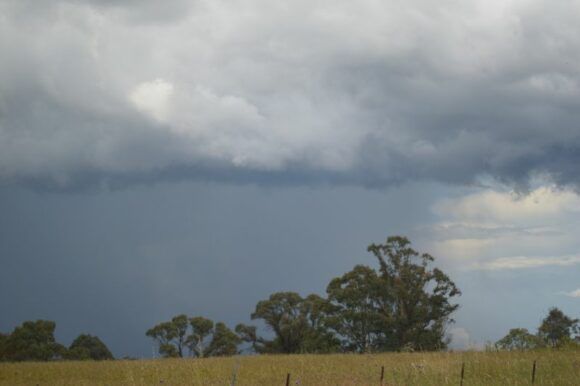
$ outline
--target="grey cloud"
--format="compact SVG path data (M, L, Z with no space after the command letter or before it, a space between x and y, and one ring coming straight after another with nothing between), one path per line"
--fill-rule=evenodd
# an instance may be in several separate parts
M569 2L548 5L541 1L523 4L488 2L436 4L420 1L383 4L367 1L329 5L324 2L280 2L178 1L161 7L159 2L114 1L22 2L0 1L0 48L4 58L0 66L0 178L71 187L85 182L151 180L158 178L196 178L213 173L242 180L308 182L319 178L333 182L381 186L409 180L432 180L456 184L471 184L483 175L524 187L533 176L546 175L560 185L579 185L580 131L576 128L580 115L578 12Z
M7 13L21 21L25 20L38 22L49 18L54 20L67 15L71 9L80 6L85 6L97 12L104 11L108 12L111 16L119 18L125 22L136 23L163 23L175 21L185 17L199 1L181 0L173 0L169 2L161 2L154 0L48 0L40 2L32 0L3 0L3 10Z

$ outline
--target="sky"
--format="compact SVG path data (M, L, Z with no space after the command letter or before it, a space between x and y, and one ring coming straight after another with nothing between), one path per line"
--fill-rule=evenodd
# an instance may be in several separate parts
M572 317L580 317L580 242L575 231L580 227L580 23L580 1L513 0L379 1L278 0L64 1L0 0L0 331L8 332L25 320L46 319L57 321L57 338L67 345L81 332L100 336L116 356L152 357L153 344L145 335L146 329L177 314L201 315L228 323L248 322L255 304L277 290L324 294L327 282L358 264L377 265L365 248L392 235L407 235L420 252L429 252L462 290L459 309L448 331L456 349L480 347L503 336L512 326L535 330L551 306L557 306Z

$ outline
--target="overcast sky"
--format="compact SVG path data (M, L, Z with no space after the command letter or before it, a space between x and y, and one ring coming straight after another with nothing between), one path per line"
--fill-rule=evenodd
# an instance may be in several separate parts
M329 280L358 264L376 265L365 246L395 234L408 235L419 250L431 253L464 293L451 331L455 347L478 346L501 337L513 326L534 330L552 305L573 316L580 317L580 196L580 0L375 1L279 0L63 1L0 0L0 331L8 332L25 320L43 318L57 321L57 337L66 344L82 332L99 335L118 356L150 357L152 344L143 334L147 328L176 314L202 315L229 323L247 322L256 302L279 290L323 293Z

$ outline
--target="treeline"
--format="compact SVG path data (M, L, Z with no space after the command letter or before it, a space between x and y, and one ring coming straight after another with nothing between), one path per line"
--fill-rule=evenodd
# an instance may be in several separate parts
M244 350L260 353L323 353L346 352L363 353L393 351L432 351L446 349L449 342L445 329L453 320L451 316L459 306L451 301L462 293L444 272L431 266L434 260L429 254L416 252L407 238L398 236L388 237L384 244L371 244L367 249L377 258L377 269L358 264L350 271L330 281L324 297L314 294L303 297L294 292L278 292L257 303L250 319L263 322L271 332L270 337L259 336L255 325L238 324L232 331L224 322L214 322L202 316L178 315L147 330L145 335L157 341L160 355L167 357L201 357L234 355ZM111 352L98 337L83 334L78 336L68 348L56 342L54 337L55 323L50 320L26 321L9 334L0 334L0 361L113 359ZM580 343L580 327L578 319L572 319L554 307L542 322L535 335L522 328L513 329L494 345L497 350L523 350Z
M580 344L580 323L579 319L572 319L557 308L551 308L546 316L542 321L535 334L530 333L526 328L514 328L509 331L507 335L495 343L495 349L514 351L514 350L523 351L541 348L549 348L576 347Z
M321 353L342 352L425 351L446 349L449 340L445 333L447 325L452 322L451 315L459 306L451 302L452 298L460 295L460 291L445 273L438 269L430 267L435 258L426 253L421 254L413 249L409 240L403 236L388 237L384 244L371 244L368 249L377 259L378 269L359 264L342 276L332 279L326 288L326 297L313 294L303 297L294 292L281 292L272 294L269 298L258 302L251 316L251 320L261 320L271 331L274 336L270 339L258 335L256 326L238 324L233 331L222 322L216 323L201 316L193 317L179 315L148 330L145 334L158 342L159 352L164 357L177 357L192 356L197 357L231 355L238 353L240 345L244 344L257 353Z
M27 321L14 329L12 333L8 334L0 333L0 361L38 361L61 360L102 360L113 359L113 356L108 348L98 337L85 334L81 334L73 341L69 347L66 347L55 340L54 333L56 326L55 322L44 320L39 320L35 321Z

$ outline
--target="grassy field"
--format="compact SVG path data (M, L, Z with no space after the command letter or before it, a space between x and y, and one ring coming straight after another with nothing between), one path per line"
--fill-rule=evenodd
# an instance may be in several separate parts
M380 385L381 369L384 365L384 385L460 385L461 366L465 362L464 385L531 385L532 362L537 359L536 385L580 386L580 351L555 351L551 352L512 353L504 352L431 353L402 353L367 355L322 355L250 356L227 358L117 361L101 362L6 363L0 363L0 385L75 385L231 385L235 373L235 385L270 386L285 385L287 373L291 374L291 385L335 386L340 385Z

